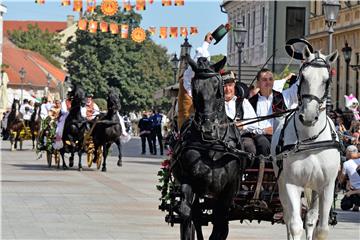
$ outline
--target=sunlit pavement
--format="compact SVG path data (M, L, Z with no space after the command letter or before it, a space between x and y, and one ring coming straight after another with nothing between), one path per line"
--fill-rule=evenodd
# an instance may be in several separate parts
M54 167L48 168L44 157L37 159L37 155L31 149L29 140L24 146L25 150L10 152L9 141L1 142L2 194L1 239L132 239L179 239L179 226L171 227L164 222L164 213L158 210L159 199L159 193L156 189L158 178L157 174L162 160L166 156L141 155L140 138L134 138L123 146L123 167L116 166L117 159L114 147L108 160L107 172L98 171L94 165L89 169L86 165L86 156L83 156L83 172L77 171L77 156L73 168L65 171ZM229 239L286 239L285 226L279 224L275 225L265 222L260 224L245 222L241 224L237 221L232 221L230 225ZM335 227L331 227L329 239L360 239L360 213L338 211L338 223ZM204 236L208 238L212 224L204 228Z

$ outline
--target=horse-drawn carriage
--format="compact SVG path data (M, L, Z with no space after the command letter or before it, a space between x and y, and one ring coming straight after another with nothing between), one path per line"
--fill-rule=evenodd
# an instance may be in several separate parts
M195 239L195 232L198 239L203 239L201 227L212 221L213 229L209 239L226 239L228 232L228 221L237 220L241 222L245 220L268 221L272 223L286 223L288 239L300 239L304 227L308 239L318 238L325 239L328 233L328 224L336 224L336 214L331 210L334 194L334 187L340 160L339 142L332 123L326 115L324 106L329 86L329 64L338 57L335 53L325 56L319 53L312 54L307 47L304 51L305 62L301 70L298 91L299 107L286 113L286 117L281 120L273 135L271 151L272 157L266 158L258 156L255 165L249 164L254 156L239 149L235 125L228 121L225 113L222 80L218 72L221 63L210 66L206 59L200 57L197 63L187 59L195 74L192 84L193 103L195 111L194 117L183 125L179 134L175 134L170 159L165 161L159 174L161 185L157 186L161 193L159 210L168 212L164 220L172 225L180 223L180 239Z

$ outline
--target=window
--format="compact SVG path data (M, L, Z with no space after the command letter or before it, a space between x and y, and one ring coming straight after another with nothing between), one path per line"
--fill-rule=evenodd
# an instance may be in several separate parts
M247 26L247 34L248 32L247 37L247 45L249 48L250 44L250 13L248 13Z
M305 33L305 8L293 7L287 7L286 14L286 41L293 38L297 38L304 37Z
M265 31L265 7L262 7L262 12L261 16L262 14L261 18L262 22L261 39L261 43L265 42L264 41Z
M255 11L253 11L253 15L252 30L252 45L255 45Z
M312 2L314 2L314 17L318 16L317 15L317 1L316 0Z

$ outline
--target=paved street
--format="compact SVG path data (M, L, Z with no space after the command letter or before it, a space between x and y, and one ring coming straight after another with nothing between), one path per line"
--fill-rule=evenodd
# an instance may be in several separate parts
M119 168L116 164L115 150L111 151L113 156L108 159L108 172L104 173L96 170L94 166L90 169L86 167L86 155L83 159L84 170L80 172L74 169L65 171L47 167L45 158L37 159L36 153L30 150L30 142L26 143L23 151L9 152L9 142L1 142L2 194L1 239L135 239L179 239L179 229L176 225L173 229L164 222L164 213L158 210L159 194L155 187L158 178L157 173L162 158L145 155L140 155L140 140L136 137L124 146L123 167ZM285 225L272 225L268 223L252 223L246 222L241 224L237 221L231 223L229 239L286 239ZM360 213L338 211L338 224L330 230L330 239L360 239ZM209 237L210 227L204 227L205 238ZM74 164L77 166L77 157Z

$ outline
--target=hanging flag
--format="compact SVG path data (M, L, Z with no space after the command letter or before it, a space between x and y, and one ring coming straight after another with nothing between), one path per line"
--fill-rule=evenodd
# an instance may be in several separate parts
M129 25L127 24L121 24L121 38L128 38Z
M142 28L138 27L136 28L132 31L131 36L132 40L138 43L139 43L143 42L146 38L146 34L144 30Z
M132 10L132 6L130 2L130 0L123 0L123 7L125 12L128 12Z
M159 37L163 39L167 38L167 27L160 27L160 33Z
M145 0L136 0L136 9L137 11L141 11L146 9L146 4Z
M45 4L45 0L35 0L35 3L40 4Z
M100 28L101 32L108 32L108 23L103 21L100 23Z
M119 32L119 26L115 23L110 23L110 32L113 34L118 34Z
M96 0L87 0L87 12L92 13L93 13L96 7Z
M149 4L153 4L154 2L154 0L149 0Z
M198 33L198 31L197 27L190 27L190 35L194 35Z
M118 5L117 0L103 0L101 4L101 9L103 14L109 16L113 16L118 10Z
M83 4L82 0L74 0L73 5L73 11L80 12L82 11L82 4Z
M90 21L89 22L88 28L89 32L94 33L98 32L97 31L98 23L96 21L92 20Z
M81 30L86 30L87 26L87 20L83 19L80 19L78 22L78 28Z
M178 27L170 27L170 33L169 37L172 38L177 38L178 36Z
M162 6L171 6L172 4L171 0L162 0Z
M156 31L156 28L154 27L149 27L148 30L151 36L152 34L152 36L155 35Z
M71 5L71 0L62 0L61 3L62 6L67 6Z
M187 27L180 27L180 35L181 37L185 37L186 38L188 34L188 31Z
M175 6L184 6L184 0L175 0L174 3Z

